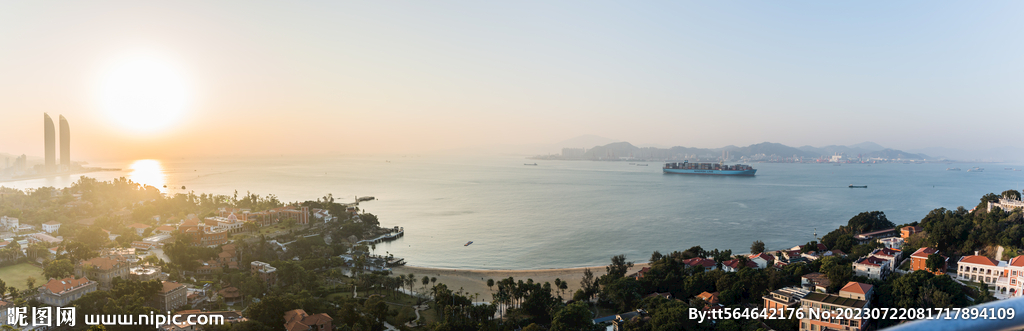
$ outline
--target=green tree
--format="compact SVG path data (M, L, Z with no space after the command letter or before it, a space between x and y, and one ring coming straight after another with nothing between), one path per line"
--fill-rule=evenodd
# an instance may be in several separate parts
M294 299L273 295L268 295L258 302L252 304L245 310L245 315L248 319L258 321L266 326L274 328L283 327L285 323L284 318L284 312L297 308L298 304Z
M627 262L625 255L618 255L611 258L611 264L606 267L607 274L602 277L602 283L606 284L614 281L625 276L628 271L628 269L633 267L633 262Z
M593 331L599 329L593 322L593 316L588 307L582 302L575 302L561 308L553 315L553 319L551 325L551 331Z
M1007 190L1003 192L1002 192L1001 196L1004 198L1008 199L1021 200L1021 192L1016 190Z
M930 271L934 272L945 271L941 269L945 268L945 260L942 255L935 253L937 254L930 254L926 261L926 266Z
M853 274L852 267L848 264L844 264L841 258L833 256L829 256L822 259L820 270L830 281L829 292L833 292L846 284L852 278Z
M765 250L765 244L762 240L757 240L752 243L750 250L751 254L756 254L763 253Z
M74 266L69 259L57 259L49 262L45 264L43 275L48 279L62 279L73 275L74 271Z
M653 251L651 257L649 261L651 263L653 263L663 258L663 255L658 251Z
M33 277L28 277L26 280L26 285L29 290L34 290L36 287L36 279Z
M848 221L848 227L852 229L855 233L863 233L893 228L895 225L886 218L884 212L880 211L872 211L870 212L863 212L855 216Z

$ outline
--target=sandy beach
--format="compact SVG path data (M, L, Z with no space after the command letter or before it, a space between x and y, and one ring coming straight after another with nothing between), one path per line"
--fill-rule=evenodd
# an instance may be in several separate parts
M563 296L568 300L579 287L585 270L589 268L596 278L606 274L605 266L553 269L519 270L478 270L404 266L393 268L393 274L398 275L406 275L413 273L419 280L424 276L437 277L437 283L442 283L456 291L460 289L470 295L479 294L477 301L491 302L492 294L497 288L488 289L486 283L488 279L494 279L496 282L512 276L516 281L531 279L538 283L550 282L553 287L555 278L568 282L568 288ZM631 274L650 264L643 263L634 265L626 274ZM418 290L420 285L416 285Z

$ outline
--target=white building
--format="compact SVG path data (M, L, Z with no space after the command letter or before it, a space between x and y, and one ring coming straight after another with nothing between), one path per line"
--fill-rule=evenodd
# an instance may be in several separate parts
M16 218L6 216L2 216L0 219L0 227L7 230L12 231L17 231L19 228L19 220Z
M62 307L68 305L73 301L88 293L96 291L98 286L97 282L84 278L75 279L74 276L59 280L55 279L50 279L48 283L39 288L39 300L44 303L53 306Z
M988 202L987 211L991 212L993 208L998 208L1010 211L1011 210L1024 208L1024 201L1020 200L1012 199L1001 198L996 202Z
M888 265L890 272L895 271L899 264L902 259L902 251L897 249L885 248L878 248L871 252L869 256L875 257L889 262Z
M873 256L867 256L858 260L852 264L855 275L862 276L873 279L883 279L891 272L890 261Z
M882 244L885 248L896 249L901 249L904 243L904 239L899 237L892 237L888 238L878 239L878 242Z
M996 298L1003 299L1024 296L1024 256L1019 256L1007 261L999 261L977 254L975 255L961 257L957 266L957 279L964 281L970 281L987 284Z
M42 224L42 230L48 233L53 233L57 232L60 227L61 223L55 221L51 221Z

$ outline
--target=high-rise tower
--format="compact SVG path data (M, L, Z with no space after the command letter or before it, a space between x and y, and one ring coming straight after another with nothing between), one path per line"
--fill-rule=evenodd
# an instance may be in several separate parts
M71 168L70 149L70 137L69 124L63 115L59 115L60 153L60 172L70 172Z
M51 173L55 171L56 166L55 133L54 123L48 114L44 113L44 135L45 149L44 160L45 158L44 167L44 172Z

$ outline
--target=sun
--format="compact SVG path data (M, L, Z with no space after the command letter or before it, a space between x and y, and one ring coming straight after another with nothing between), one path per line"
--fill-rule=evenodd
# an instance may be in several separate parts
M111 120L126 129L138 132L152 132L166 128L180 119L188 106L190 95L186 78L181 69L165 58L153 54L139 53L122 57L112 62L101 74L98 86L98 97L100 106L108 115Z

